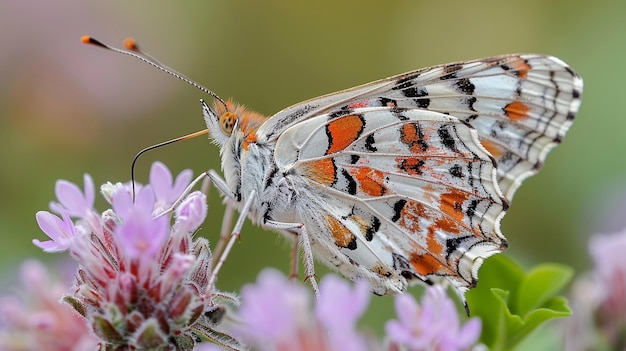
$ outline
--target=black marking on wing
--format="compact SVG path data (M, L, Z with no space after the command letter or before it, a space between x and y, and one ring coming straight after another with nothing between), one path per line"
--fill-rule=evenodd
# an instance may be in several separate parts
M373 134L369 134L366 138L365 143L365 147L368 151L375 152L379 150L374 146L375 142L375 140Z
M353 177L343 168L342 167L341 172L342 176L346 179L347 183L348 183L346 191L351 195L355 195L357 192L357 184Z
M368 241L372 241L375 233L380 229L381 224L380 220L376 217L372 217L372 220L370 224L367 228L365 234L365 239Z
M398 166L399 169L407 173L408 174L422 175L423 173L421 169L421 167L426 163L421 159L416 162L408 162L408 160L407 159L403 159Z
M352 114L353 112L354 111L346 106L341 107L341 108L330 112L328 116L328 120L332 120L336 118Z
M400 200L399 200L393 205L394 213L393 217L390 219L394 222L396 222L401 218L401 214L402 210L406 204L407 202L406 200L402 199Z
M464 78L457 80L454 84L454 88L458 91L464 94L468 95L472 95L474 92L475 88L474 84L472 84L468 78Z
M442 141L442 144L447 148L453 151L457 152L458 150L455 144L455 140L454 139L450 134L445 125L441 126L438 130L438 134Z
M457 178L462 178L463 176L463 170L461 166L457 164L456 164L450 168L449 171L451 175Z

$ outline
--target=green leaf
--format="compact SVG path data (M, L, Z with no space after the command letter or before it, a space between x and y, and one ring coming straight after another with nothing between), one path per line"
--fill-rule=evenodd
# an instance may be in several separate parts
M535 267L527 273L517 264L503 255L496 255L486 261L479 273L479 283L477 287L469 291L467 295L468 304L472 315L479 316L483 323L483 329L480 341L492 350L512 350L523 340L541 325L550 319L559 318L571 315L571 311L567 305L567 301L562 297L555 296L569 281L573 275L573 271L568 267L556 264L542 264Z
M542 264L535 267L528 273L517 291L515 310L519 315L525 315L533 309L541 306L551 297L558 293L571 279L573 275L573 270L567 266L555 264Z

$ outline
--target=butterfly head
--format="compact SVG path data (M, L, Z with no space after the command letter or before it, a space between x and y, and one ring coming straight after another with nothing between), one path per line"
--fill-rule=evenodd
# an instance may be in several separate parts
M249 110L245 107L229 100L225 102L216 99L213 107L209 106L205 101L201 100L204 118L212 138L221 146L225 144L231 136L236 135L240 137L248 137L254 133L267 118L260 114Z

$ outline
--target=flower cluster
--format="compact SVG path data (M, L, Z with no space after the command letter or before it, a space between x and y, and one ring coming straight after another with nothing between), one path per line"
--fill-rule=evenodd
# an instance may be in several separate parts
M476 343L480 335L481 329L481 321L477 318L470 319L465 325L461 327L456 308L441 286L434 286L427 289L421 305L418 305L410 295L404 294L397 296L395 300L395 305L398 316L398 320L389 321L386 325L386 331L389 338L392 342L409 350L435 350L444 351L465 350Z
M59 351L63 350L68 351L94 350L99 340L93 335L89 331L83 317L66 304L58 303L67 290L67 282L54 278L42 263L34 260L27 260L21 267L19 271L20 283L18 289L19 295L8 295L0 297L0 350L11 351L40 350ZM63 272L65 267L54 267Z
M102 341L102 349L111 350L146 349L155 350L191 350L198 340L212 340L230 348L237 348L237 341L215 330L223 307L218 303L225 299L237 303L235 298L217 291L209 285L211 274L211 253L207 240L203 238L193 239L193 234L205 219L207 208L205 196L199 192L190 193L177 207L172 225L169 207L181 196L191 179L191 171L184 171L173 181L171 174L163 164L155 163L151 169L149 185L137 187L135 198L129 185L108 183L102 186L102 193L113 208L99 214L93 209L94 189L92 179L86 175L84 193L74 184L63 181L57 183L56 192L59 202L50 206L60 217L48 212L38 212L36 217L41 229L52 239L44 242L33 240L34 244L49 252L68 250L79 264L73 293L63 298L68 303L87 320L92 330Z
M302 285L289 280L279 272L272 270L265 270L259 275L257 284L245 286L241 292L242 303L239 314L243 324L235 328L235 332L243 341L259 350L338 350L356 351L368 349L365 339L355 331L355 323L364 311L369 301L370 292L366 283L357 284L352 291L347 283L333 276L326 277L320 284L320 295L313 313L311 311L311 297L309 291Z
M215 290L211 267L211 251L206 239L192 237L205 218L207 210L205 195L196 191L180 199L191 180L191 172L185 170L175 180L164 165L156 162L151 169L149 185L135 185L134 192L129 184L106 184L100 189L112 208L98 214L94 208L95 190L90 176L84 176L84 190L67 181L58 181L56 187L57 202L50 204L52 212L40 211L36 216L39 226L50 239L46 241L33 240L34 244L48 252L68 251L77 264L73 287L60 287L53 292L46 284L44 268L31 263L25 271L26 284L37 290L32 293L41 304L30 310L10 298L0 299L0 345L9 350L92 350L111 351L134 350L192 350L201 351L253 349L264 351L300 350L341 351L381 350L398 351L404 350L417 351L427 350L452 351L468 350L477 342L481 327L480 320L474 318L462 326L453 303L440 286L429 287L420 306L408 293L395 297L398 319L386 323L387 338L383 343L357 329L357 321L366 310L371 294L366 282L349 283L333 275L326 276L320 283L320 296L316 300L305 286L273 270L263 270L255 283L242 288L240 308L237 297Z
M412 296L406 293L396 296L396 310L399 320L388 321L386 327L388 340L383 344L357 330L356 323L367 307L371 294L366 283L358 281L352 289L349 283L330 274L320 282L320 295L312 308L310 292L274 270L263 270L259 276L256 284L245 286L241 293L242 304L239 310L240 325L233 328L233 333L255 350L269 351L290 350L351 351L371 350L450 351L466 350L475 345L480 335L481 324L479 319L474 318L461 327L453 302L447 297L443 288L438 286L428 287L421 307L416 303Z
M626 228L622 232L611 234L597 235L591 238L589 245L590 253L595 267L593 271L577 280L573 285L571 301L575 316L566 321L565 349L569 351L579 351L593 349L603 344L606 349L621 350L626 349L626 254Z

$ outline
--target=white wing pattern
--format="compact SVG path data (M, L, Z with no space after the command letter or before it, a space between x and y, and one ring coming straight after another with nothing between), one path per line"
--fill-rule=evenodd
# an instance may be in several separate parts
M252 189L258 197L249 215L254 221L264 223L302 223L302 229L289 231L300 235L318 259L351 279L368 279L375 294L403 292L414 280L427 283L450 282L461 295L476 284L478 269L484 259L505 249L508 245L498 226L514 193L524 179L536 173L542 165L549 151L560 142L569 128L580 105L583 81L570 67L555 57L528 54L502 56L444 65L418 70L296 104L267 119L239 110L232 135L217 137L215 130L222 116L235 107L215 105L216 112L205 106L205 117L214 137L222 146L223 167L227 183L235 198L243 202Z

